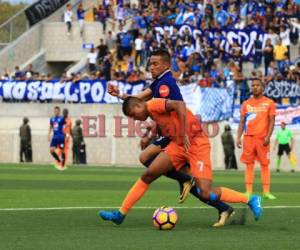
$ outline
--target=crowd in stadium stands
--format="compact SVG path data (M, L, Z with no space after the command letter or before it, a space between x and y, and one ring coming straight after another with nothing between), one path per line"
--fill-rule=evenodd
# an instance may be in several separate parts
M291 80L300 83L300 63L293 63L290 59L290 50L291 44L299 46L300 22L300 1L290 0L267 1L242 0L238 1L232 0L207 1L199 0L175 0L171 1L161 0L146 0L140 1L138 6L134 4L130 5L127 0L117 0L116 13L108 2L104 0L102 4L93 8L93 20L100 22L106 35L104 39L100 39L99 44L96 48L91 48L87 56L88 74L74 74L70 76L62 75L61 80L71 80L75 82L81 79L93 79L118 80L132 82L150 79L147 69L148 59L151 52L162 47L171 53L172 70L180 85L196 82L202 87L226 87L226 80L231 79L235 80L240 90L241 102L249 96L249 86L243 68L244 62L241 45L237 42L230 43L230 50L226 52L221 45L221 39L228 39L220 32L223 28L230 29L261 29L265 34L265 40L256 39L253 45L254 51L250 58L255 69L263 68L262 72L256 70L251 73L264 77L266 84L272 80ZM185 24L191 25L204 31L214 29L219 31L213 40L208 38L206 31L203 36L198 35L195 39L187 28L181 35L175 27L172 33L166 31L162 34L156 31L154 27L171 25L178 26ZM33 72L30 65L23 73L17 67L12 79L28 79L49 80L53 78L50 74L44 75ZM80 4L77 10L77 18L82 28L85 11ZM109 18L118 25L118 33L113 30L107 30L107 22ZM131 29L125 30L124 25L126 19L132 19ZM5 79L11 77L7 74L1 77ZM65 21L70 19L65 13ZM67 13L71 7L68 5ZM69 32L70 24L67 23Z
M243 78L243 59L241 46L237 42L231 43L229 52L225 52L221 45L222 33L213 41L206 36L194 38L187 28L180 36L176 29L171 33L167 31L162 35L154 30L156 26L180 25L187 24L203 30L228 28L245 29L256 29L261 28L265 34L264 41L256 40L254 44L254 52L250 59L253 63L255 69L259 68L264 60L264 74L268 80L275 79L292 79L297 78L299 74L288 74L298 68L290 60L290 43L297 45L300 31L299 17L300 13L300 5L293 1L206 1L205 5L203 1L146 1L140 1L139 6L126 4L122 1L118 1L116 18L112 13L110 6L102 5L94 9L94 19L102 23L106 22L106 18L113 18L118 21L120 31L115 34L110 30L107 34L106 42L101 39L96 51L91 51L88 56L90 72L94 71L96 66L108 81L117 73L118 78L120 71L123 79L147 67L147 63L150 53L158 48L163 48L169 51L172 56L172 68L180 84L184 84L197 81L202 87L217 87L222 86L222 81L232 75L234 79L241 82ZM133 27L129 30L125 30L123 26L125 18L131 18ZM116 52L116 63L114 63L112 52ZM225 53L229 53L229 60L225 57ZM98 66L95 59L98 52ZM127 68L125 72L121 68ZM225 66L225 69L219 70Z

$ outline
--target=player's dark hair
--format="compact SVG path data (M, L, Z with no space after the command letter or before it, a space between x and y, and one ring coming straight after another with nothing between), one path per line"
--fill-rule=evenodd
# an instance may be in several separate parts
M262 87L265 88L265 84L261 78L259 77L255 77L251 78L252 83L254 81L259 81Z
M129 112L131 108L137 104L142 102L139 98L131 96L127 97L124 101L122 105L122 109L123 113L127 116L129 116Z
M66 109L63 109L63 116L66 117L67 117L69 113L68 109L64 108Z
M60 110L60 107L59 106L55 106L54 109L56 109Z
M167 50L163 49L159 49L154 51L151 53L151 56L159 56L163 59L162 60L168 63L171 63L171 58L170 54Z

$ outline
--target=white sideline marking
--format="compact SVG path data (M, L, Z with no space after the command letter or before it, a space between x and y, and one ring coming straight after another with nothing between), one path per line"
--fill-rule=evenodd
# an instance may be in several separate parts
M100 206L98 207L55 207L41 208L43 207L37 208L0 208L0 211L41 211L46 210L44 211L51 210L79 210L106 209L117 209L120 207ZM297 205L293 206L265 206L262 208L267 209L273 209L296 208L300 208L300 205ZM210 207L192 207L174 206L171 208L178 209L213 209ZM146 206L137 206L139 207L134 207L134 209L155 209L158 207ZM246 208L246 206L244 207L233 207L236 208Z

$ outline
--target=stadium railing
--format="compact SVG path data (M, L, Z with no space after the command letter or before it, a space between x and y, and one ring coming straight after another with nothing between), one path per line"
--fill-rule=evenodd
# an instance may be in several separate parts
M30 5L27 5L6 21L0 25L0 50L4 48L10 43L12 42L28 30L30 29L29 23L27 19L24 11L30 7ZM35 2L38 0L34 1Z

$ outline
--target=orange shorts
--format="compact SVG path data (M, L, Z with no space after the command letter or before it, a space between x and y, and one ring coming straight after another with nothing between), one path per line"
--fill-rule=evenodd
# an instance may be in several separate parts
M210 150L211 148L210 143L207 137L197 136L190 141L191 145L187 153L182 145L181 147L173 141L167 146L164 150L170 158L173 165L177 171L187 162L190 164L190 169L191 175L197 178L212 180L212 172L210 154Z
M265 146L263 145L264 141L264 138L256 138L252 136L244 136L243 139L243 151L240 159L243 163L248 164L254 164L256 160L260 162L260 164L265 165L269 165L270 161L270 145Z

